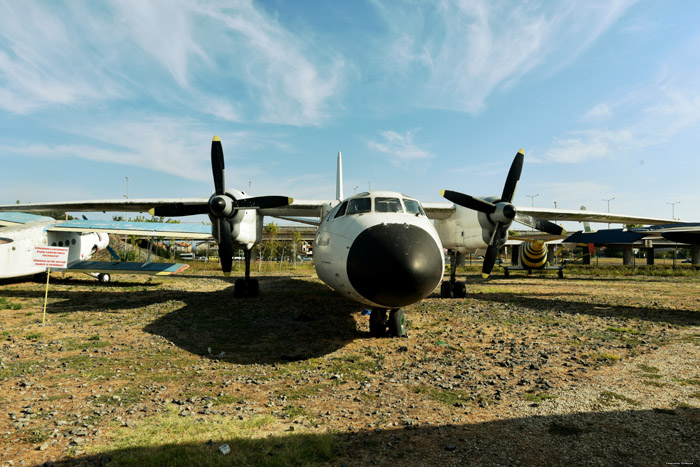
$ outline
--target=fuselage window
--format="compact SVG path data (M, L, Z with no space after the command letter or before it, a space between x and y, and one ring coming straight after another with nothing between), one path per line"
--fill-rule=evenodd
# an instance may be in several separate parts
M388 213L402 213L403 211L400 200L398 198L382 197L376 197L375 200L375 212Z
M349 202L345 201L340 206L334 217L335 218L341 217L341 216L345 215L348 203Z
M371 198L356 198L350 200L348 206L347 211L347 215L354 214L366 213L371 211Z
M419 215L425 215L425 213L422 208L419 202L415 200L409 199L404 199L404 203L406 207L406 211L409 213Z

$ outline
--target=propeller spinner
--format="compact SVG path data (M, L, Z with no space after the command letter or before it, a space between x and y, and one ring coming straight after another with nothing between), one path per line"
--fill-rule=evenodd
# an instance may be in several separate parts
M488 278L494 266L501 240L505 237L507 229L513 220L541 231L556 235L561 235L565 232L563 228L551 222L525 214L518 213L516 208L512 203L522 170L524 159L524 150L520 149L512 162L503 190L500 200L495 203L458 192L446 190L441 191L442 196L460 206L487 214L495 226L489 242L483 263L482 272L482 278Z

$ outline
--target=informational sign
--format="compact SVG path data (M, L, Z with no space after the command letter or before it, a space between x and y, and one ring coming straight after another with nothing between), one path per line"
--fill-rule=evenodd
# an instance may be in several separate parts
M69 248L63 247L44 247L40 246L35 248L33 258L33 262L35 266L51 268L66 268L67 264Z

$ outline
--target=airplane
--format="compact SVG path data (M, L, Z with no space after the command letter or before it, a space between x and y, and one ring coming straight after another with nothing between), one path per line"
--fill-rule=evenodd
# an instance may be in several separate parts
M96 278L103 283L109 282L113 273L165 275L178 273L187 269L189 265L178 263L152 263L149 256L146 262L121 262L109 245L109 232L157 236L161 237L176 236L180 238L184 233L178 232L178 224L166 224L139 222L98 221L78 220L60 221L49 217L17 212L0 212L0 279L14 278L42 274L46 273L46 266L35 266L32 260L35 247L44 246L68 247L68 268L53 270L60 271L84 272ZM114 262L90 261L91 256L106 248L117 258ZM202 239L210 236L207 232L198 234ZM196 235L189 231L188 235Z
M527 240L522 237L517 236L515 237L510 237L510 240L523 240L516 244L511 244L512 252L512 264L508 266L500 264L503 269L505 278L508 278L511 271L520 271L525 270L530 274L536 270L556 270L560 279L564 277L563 271L564 265L553 265L549 262L548 244L545 239L533 239ZM551 256L556 257L558 253L557 251Z
M668 221L640 217L576 211L517 208L511 203L522 169L524 153L520 150L513 162L501 197L477 198L451 191L442 193L451 203L421 203L413 197L390 191L370 191L343 198L341 154L338 154L336 200L295 200L282 196L250 197L242 191L225 188L223 151L220 139L217 135L212 139L211 156L215 193L208 198L144 199L85 201L0 206L0 210L33 210L149 212L153 215L169 217L208 213L212 223L212 234L218 245L223 273L230 276L233 247L244 249L245 276L236 280L233 297L252 297L259 293L258 281L250 276L251 249L262 239L263 216L292 220L317 226L314 244L314 264L319 278L341 294L370 307L370 333L374 336L406 336L404 312L402 308L430 296L443 279L445 246L456 255L477 248L487 248L482 274L488 276L495 262L498 247L505 241L508 227L515 220L540 230L561 232L562 228L546 220L585 220L607 222L663 223ZM453 266L449 286L457 288Z

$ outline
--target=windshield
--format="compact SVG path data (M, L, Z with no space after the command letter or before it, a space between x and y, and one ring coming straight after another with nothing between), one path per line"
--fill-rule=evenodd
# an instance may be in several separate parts
M371 198L357 198L350 200L348 206L347 211L347 215L354 214L366 213L371 211Z
M425 214L419 202L415 200L409 199L405 199L404 197L404 203L406 207L406 211L409 213L419 215L425 215Z
M376 197L375 200L375 212L388 213L402 213L403 211L400 200L398 198L384 197Z

